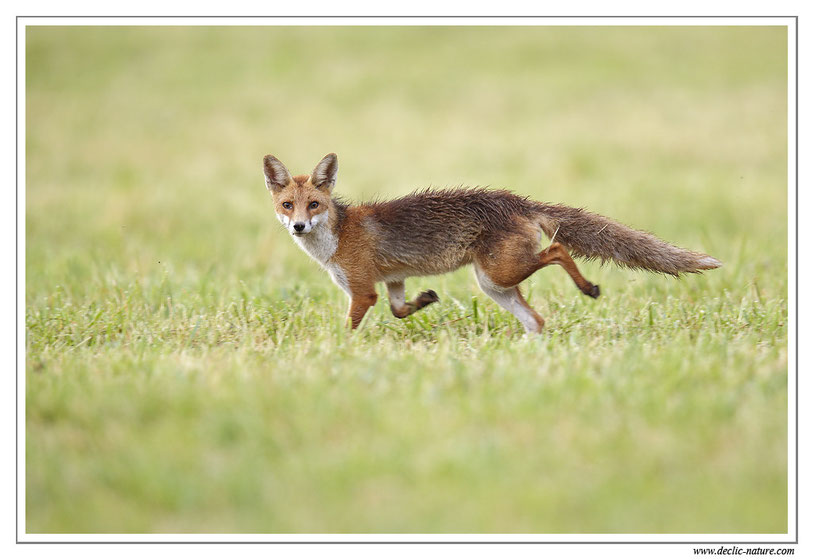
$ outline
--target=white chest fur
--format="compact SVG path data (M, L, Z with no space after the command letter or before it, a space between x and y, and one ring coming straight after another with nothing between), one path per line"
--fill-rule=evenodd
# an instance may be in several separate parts
M338 238L327 225L321 225L316 227L308 234L299 236L295 235L293 237L296 243L314 259L324 266L334 254L338 246Z
M293 236L296 243L329 272L334 282L347 293L350 294L350 290L346 274L340 266L330 260L335 253L338 246L338 238L327 224L316 226L309 234L301 236Z

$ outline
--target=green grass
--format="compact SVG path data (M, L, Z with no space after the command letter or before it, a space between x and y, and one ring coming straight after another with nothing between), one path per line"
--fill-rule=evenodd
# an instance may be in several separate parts
M786 34L784 28L329 28L39 28L28 28L26 40L26 528L28 532L784 533L787 529L787 223ZM525 337L518 322L480 293L470 270L408 281L408 293L435 288L442 301L401 322L390 315L384 296L355 334L344 330L345 297L277 224L262 178L261 157L272 152L295 173L307 172L330 150L340 154L338 193L355 200L402 195L418 187L465 184L507 187L538 199L586 207L724 260L724 269L679 280L586 263L584 276L603 287L599 301L580 296L562 269L545 269L523 285L529 301L548 321L543 336Z

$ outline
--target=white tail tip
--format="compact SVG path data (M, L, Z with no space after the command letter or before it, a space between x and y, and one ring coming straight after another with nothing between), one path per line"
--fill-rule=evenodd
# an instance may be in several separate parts
M709 256L705 256L698 260L698 268L704 270L713 269L721 267L723 263L717 259Z

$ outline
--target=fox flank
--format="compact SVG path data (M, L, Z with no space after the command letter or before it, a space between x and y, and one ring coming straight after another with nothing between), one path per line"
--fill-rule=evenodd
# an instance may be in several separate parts
M587 259L613 260L619 265L677 276L717 268L722 263L708 255L675 247L648 233L632 229L603 216L567 206L544 204L506 191L475 188L418 191L404 197L388 201L348 205L332 197L338 169L337 156L331 152L320 161L310 175L291 176L285 166L271 154L263 158L265 183L273 198L276 214L298 245L327 270L336 284L350 296L349 327L357 329L368 309L377 302L376 283L385 282L392 313L401 319L439 300L431 289L408 301L405 294L406 277L439 275L472 263L479 287L499 305L513 314L528 332L540 333L545 321L522 296L518 285L539 269L554 264L563 267L583 294L597 299L601 289L583 277L570 254ZM543 231L552 243L544 249L540 245Z

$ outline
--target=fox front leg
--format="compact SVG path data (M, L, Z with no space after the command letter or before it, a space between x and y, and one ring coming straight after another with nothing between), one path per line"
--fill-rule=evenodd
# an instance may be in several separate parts
M361 322L368 309L376 303L377 299L377 294L372 288L370 291L366 291L359 294L352 292L347 319L352 330L357 328Z
M405 286L403 281L398 282L386 283L387 287L391 310L394 316L398 318L404 318L419 310L426 306L439 301L437 294L432 290L424 291L415 299L409 302L405 301Z

